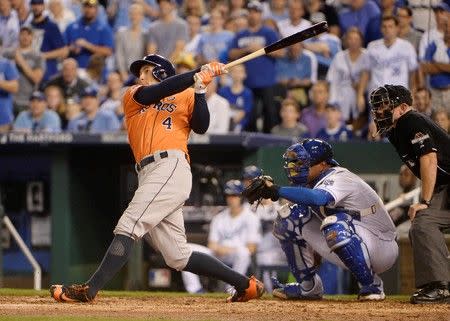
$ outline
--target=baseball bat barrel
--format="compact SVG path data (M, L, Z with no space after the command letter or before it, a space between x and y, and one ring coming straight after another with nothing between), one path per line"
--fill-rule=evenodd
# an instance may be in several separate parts
M225 69L229 69L237 65L270 53L275 51L292 45L296 43L304 41L328 30L328 26L326 21L323 21L303 30L289 36L281 39L267 46L247 55L233 61L225 65Z

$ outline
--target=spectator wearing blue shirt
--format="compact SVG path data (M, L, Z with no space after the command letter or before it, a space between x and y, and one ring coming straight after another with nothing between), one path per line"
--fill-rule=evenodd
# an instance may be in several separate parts
M217 60L223 55L223 52L227 50L230 43L234 36L234 34L228 30L224 30L224 25L225 21L221 11L219 9L215 9L210 13L209 23L209 27L208 31L201 32L197 50L198 54L198 60L201 64L206 63L210 61Z
M81 93L81 106L83 113L69 122L67 130L72 132L91 133L98 133L119 131L120 127L120 123L117 117L113 112L106 110L99 110L99 104L98 93L95 87L88 87Z
M450 22L449 22L444 33L444 39L437 39L430 43L426 49L424 61L421 64L421 69L424 74L429 75L429 82L431 93L431 98L433 109L444 107L450 112Z
M31 24L33 28L33 46L36 51L41 53L46 62L46 69L43 78L44 82L48 80L58 72L58 61L67 57L68 53L68 49L65 43L57 24L50 20L50 18L44 15L45 6L43 0L31 0L31 9L33 14L33 18Z
M251 89L253 93L255 101L255 105L262 105L263 129L264 133L270 133L270 131L279 121L278 109L274 102L274 87L276 83L275 70L275 58L284 56L284 50L280 50L267 55L262 56L244 63L247 73L247 77L244 84ZM278 40L278 36L274 30L263 25L262 14L263 6L259 1L253 0L246 6L249 11L248 21L249 27L237 33L230 45L230 49L228 53L230 60L234 60L260 49ZM252 117L247 128L250 131L257 131L256 121L260 115L260 108L254 108Z
M287 6L287 0L273 0L269 1L269 12L267 17L264 18L270 18L276 21L277 23L288 18L289 16L289 12Z
M324 140L328 142L337 141L343 142L347 141L351 139L353 135L351 131L347 129L345 125L342 121L342 114L339 106L335 104L329 104L326 108L326 126L320 129L315 137Z
M231 85L220 88L218 94L226 99L230 105L232 114L231 119L231 132L241 132L246 130L253 108L253 95L251 90L244 85L244 81L246 77L246 71L244 65L237 65L230 70L229 75L231 79Z
M287 55L281 58L276 61L276 75L277 83L288 90L288 95L294 98L302 106L307 106L308 100L307 91L317 79L317 65L318 67L317 59L313 52L303 49L303 43L297 43L287 48Z
M113 53L113 33L109 26L105 23L103 23L97 19L98 9L98 4L97 0L82 0L83 14L79 19L68 26L65 32L65 38L69 47L70 56L76 59L80 68L86 68L90 57L94 54L105 57L111 56Z
M314 53L317 59L318 63L318 79L325 79L328 70L330 66L333 59L338 52L342 50L342 46L340 38L335 35L328 32L326 32L312 38L308 41L304 42L304 47ZM323 21L321 20L319 21L312 21L313 23L317 23Z
M106 11L110 24L113 28L114 33L118 31L122 26L127 28L131 26L128 14L130 7L135 3L139 3L142 7L142 13L145 17L142 21L142 28L146 30L149 26L152 20L156 18L159 13L158 6L155 0L144 0L140 1L130 0L109 0Z
M19 74L16 67L14 63L4 58L0 54L0 133L5 133L10 129L10 125L13 121L13 99L12 94L17 93L19 88ZM0 38L0 53L2 50L2 38Z
M51 132L55 133L61 131L61 121L57 113L52 110L48 110L45 95L39 91L34 91L30 97L29 110L20 112L15 121L13 127L13 131L30 132L28 133L41 132Z
M345 34L350 27L355 26L360 30L364 37L366 44L374 40L382 38L382 35L380 30L381 20L381 11L378 5L371 0L352 0L349 7L342 10L339 15L340 28L342 33Z

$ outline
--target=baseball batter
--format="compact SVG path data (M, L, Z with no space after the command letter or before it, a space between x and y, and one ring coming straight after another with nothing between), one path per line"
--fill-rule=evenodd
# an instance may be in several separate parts
M98 292L122 267L127 261L132 249L134 241L148 235L153 245L162 255L167 265L173 268L216 278L234 286L235 290L226 302L242 302L261 297L264 291L263 284L254 277L249 278L232 270L215 258L192 250L187 244L182 213L182 207L190 193L192 182L187 145L188 136L191 130L200 134L205 133L209 125L209 113L205 98L206 86L217 76L226 72L225 65L216 62L204 65L199 69L175 76L175 69L171 62L161 56L153 54L131 63L130 70L138 79L139 84L131 87L124 93L123 102L129 141L136 161L135 167L138 175L138 187L133 198L121 217L114 231L115 236L98 269L85 284L63 285L54 285L50 287L51 296L56 300L62 302L88 302L93 300Z

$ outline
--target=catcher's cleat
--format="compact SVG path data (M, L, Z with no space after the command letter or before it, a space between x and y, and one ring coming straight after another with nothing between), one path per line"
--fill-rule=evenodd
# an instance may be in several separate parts
M372 285L360 287L361 288L358 295L358 300L361 301L375 301L384 300L385 298L385 294L383 291L382 285L370 284Z
M301 283L291 283L283 284L279 282L276 278L272 278L272 282L274 289L272 292L272 295L277 298L283 300L321 300L323 296L324 291L322 283L320 279L315 277L313 282L313 286L310 290L306 291L303 288Z
M95 298L89 297L88 290L89 286L84 284L81 285L75 284L70 286L60 285L51 285L50 290L51 297L53 297L56 301L61 302L90 302Z
M264 285L261 281L257 280L254 276L251 276L249 281L249 285L247 289L243 292L237 292L234 288L233 292L230 297L228 297L226 301L227 303L236 302L246 302L253 299L257 299L261 297L264 293L265 292Z

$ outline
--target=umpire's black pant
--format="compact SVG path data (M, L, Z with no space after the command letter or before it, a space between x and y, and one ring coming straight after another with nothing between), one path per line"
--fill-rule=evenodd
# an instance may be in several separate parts
M450 282L450 258L449 251L446 245L444 230L450 231L450 188L447 184L447 186L434 193L430 207L417 213L409 232L409 237L412 245L414 258L415 280L416 288L421 288L426 284L435 281L445 281Z

